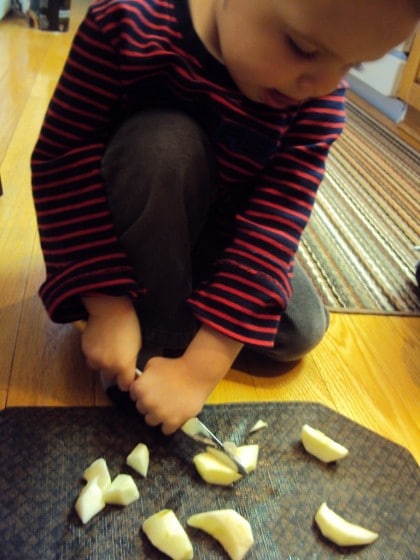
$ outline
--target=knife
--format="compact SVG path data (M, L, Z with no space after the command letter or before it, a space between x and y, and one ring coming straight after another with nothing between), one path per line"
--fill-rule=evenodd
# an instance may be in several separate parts
M196 441L210 445L211 445L223 451L236 466L238 473L245 476L248 472L242 463L237 458L228 445L223 443L205 424L196 417L193 417L183 424L180 428L182 432Z

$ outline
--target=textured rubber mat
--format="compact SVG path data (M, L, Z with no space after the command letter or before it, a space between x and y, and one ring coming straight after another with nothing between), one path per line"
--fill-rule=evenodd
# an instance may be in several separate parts
M419 558L419 468L409 452L323 406L310 403L249 403L207 406L200 417L223 439L243 443L254 442L260 444L260 460L256 471L229 488L210 486L203 482L196 473L191 458L200 448L180 432L169 438L146 426L139 415L123 411L117 407L91 408L11 408L0 412L0 558L10 560L88 559L93 560L156 559L165 557L153 548L140 529L146 517L164 508L172 508L184 526L189 515L211 509L234 508L250 521L256 541L245 560L297 560L347 558L406 560ZM98 457L106 457L112 477L121 472L132 473L139 487L141 499L125 508L109 506L84 526L74 511L74 503L83 484L81 476L85 468ZM379 533L378 541L366 547L340 548L324 540L313 521L316 510L323 501L344 517ZM306 454L298 439L303 422L319 428L350 449L349 455L339 463L326 465ZM219 544L202 532L187 527L194 549L194 559L213 560L228 558ZM127 455L140 440L150 447L149 476L145 480L124 464ZM248 431L258 419L266 420L269 427L248 437Z

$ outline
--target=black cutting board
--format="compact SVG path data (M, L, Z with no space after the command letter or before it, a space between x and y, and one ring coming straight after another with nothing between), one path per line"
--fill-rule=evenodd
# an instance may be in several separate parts
M184 526L189 515L210 509L233 508L250 520L256 542L245 560L309 560L334 558L408 560L419 559L419 468L409 452L318 403L286 403L255 403L206 406L200 417L224 440L260 444L260 460L256 471L232 487L226 488L207 485L199 477L191 461L192 457L200 448L181 433L169 438L146 426L139 415L126 413L117 407L89 408L10 408L0 412L0 558L6 560L47 560L52 559L99 560L152 559L167 558L152 547L140 529L145 518L163 508L172 508ZM107 460L112 477L121 472L132 473L139 487L141 499L125 508L109 506L84 526L74 512L74 503L83 485L81 476L85 468L100 456ZM343 516L379 533L379 539L368 547L340 548L330 543L321 536L313 521L316 510L323 501ZM306 454L299 441L300 428L305 422L320 429L350 449L349 455L339 463L326 465ZM194 546L194 559L210 560L225 559L227 555L216 541L200 531L186 528ZM139 441L149 445L151 457L148 478L144 479L125 465L125 457ZM248 437L249 430L258 419L266 420L269 427Z

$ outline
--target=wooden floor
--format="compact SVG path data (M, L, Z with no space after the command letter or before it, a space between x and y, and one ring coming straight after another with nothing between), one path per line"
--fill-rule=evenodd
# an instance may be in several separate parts
M49 321L37 296L37 290L45 275L37 237L30 188L29 159L47 104L59 74L75 28L87 6L86 0L73 0L70 33L51 33L29 29L25 20L10 16L0 22L0 169L4 192L0 202L0 407L43 405L67 406L72 405L102 405L107 403L96 378L85 366L79 348L79 333L70 325L55 325ZM245 355L209 398L211 403L249 401L316 401L324 404L410 450L420 461L420 359L419 336L420 318L339 314L333 314L330 328L323 342L301 362L284 371Z

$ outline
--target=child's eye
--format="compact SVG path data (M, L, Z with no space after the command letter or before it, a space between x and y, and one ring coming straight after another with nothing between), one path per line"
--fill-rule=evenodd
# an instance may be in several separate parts
M313 60L318 56L319 52L315 50L307 50L298 45L290 36L287 36L287 42L292 51L300 57L306 60Z

